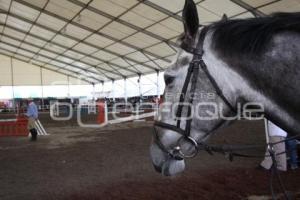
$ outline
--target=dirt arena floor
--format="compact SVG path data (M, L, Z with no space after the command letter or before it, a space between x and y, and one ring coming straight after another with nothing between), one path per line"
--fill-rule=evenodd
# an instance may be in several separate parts
M235 158L233 162L229 162L223 155L209 155L205 152L201 152L196 158L187 161L187 168L184 173L175 177L165 177L155 172L151 164L148 148L151 140L152 121L119 124L96 129L78 127L76 119L66 122L54 122L47 114L43 114L40 118L50 136L40 136L37 142L30 142L28 138L0 137L0 200L101 200L118 199L131 200L154 199L172 200L199 199L203 200L244 199L258 200L269 199L269 180L270 174L266 172L255 170L261 159L251 159ZM214 144L228 143L233 144L263 144L265 135L262 121L240 121L212 136L210 142ZM300 193L300 170L281 173L287 190L294 194ZM263 155L263 150L249 152ZM95 118L91 117L87 121L91 122ZM294 199L300 199L299 195ZM276 191L280 192L276 186Z

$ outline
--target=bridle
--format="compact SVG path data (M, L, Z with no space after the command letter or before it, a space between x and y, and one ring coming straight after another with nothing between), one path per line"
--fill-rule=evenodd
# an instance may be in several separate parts
M194 94L196 89L198 76L201 68L213 86L217 95L219 96L230 109L231 111L236 112L234 107L230 103L224 95L215 80L211 75L207 69L207 65L205 63L203 59L204 52L203 48L205 37L209 29L206 25L202 30L200 34L196 48L190 46L185 43L181 44L181 48L187 52L193 54L193 59L189 65L188 70L185 81L183 85L182 90L180 97L179 103L176 114L176 118L177 120L176 125L173 125L158 121L155 121L154 126L154 138L157 144L162 151L166 153L171 157L177 160L181 160L185 158L195 157L201 147L207 151L207 146L203 141L209 134L220 127L223 123L218 124L213 131L205 134L200 140L202 142L197 142L194 138L190 136L192 120L192 118L186 120L186 125L184 129L181 128L181 117L188 88L189 85L191 85L190 90L190 97L188 101L191 106L194 99ZM165 147L160 140L156 127L158 127L176 132L182 136L176 143L179 144L185 140L191 143L194 147L195 151L190 155L188 155L182 152L180 146L177 146L170 150ZM187 116L191 116L192 109L190 105L187 112Z

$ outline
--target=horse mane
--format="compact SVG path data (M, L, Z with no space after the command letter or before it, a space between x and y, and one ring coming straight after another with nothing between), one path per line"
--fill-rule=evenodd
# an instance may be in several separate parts
M216 52L223 56L239 56L243 55L250 56L258 56L266 50L274 35L285 31L291 32L300 33L300 12L295 13L276 13L269 16L260 18L240 19L229 20L227 21L222 20L211 25L212 31L213 31L212 38L212 46Z

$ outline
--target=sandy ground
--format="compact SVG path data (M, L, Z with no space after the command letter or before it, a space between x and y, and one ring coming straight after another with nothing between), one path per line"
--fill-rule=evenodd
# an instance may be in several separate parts
M27 200L38 199L53 200L60 199L64 200L99 199L220 199L246 199L254 195L269 195L269 173L258 171L254 169L261 159L247 159L237 158L232 162L220 154L212 156L202 151L196 158L187 161L187 170L182 174L175 177L164 177L154 171L152 167L148 151L152 130L152 122L139 122L114 125L96 129L77 127L75 119L68 122L53 122L48 115L42 115L41 120L50 136L40 136L36 143L29 142L29 138L14 138L0 137L0 200L18 199ZM216 135L212 136L211 143L218 144L224 143L237 144L264 144L263 122L241 121L221 131ZM300 191L300 170L282 173L286 188L293 193ZM251 153L263 154L263 149ZM93 116L86 121L94 120Z

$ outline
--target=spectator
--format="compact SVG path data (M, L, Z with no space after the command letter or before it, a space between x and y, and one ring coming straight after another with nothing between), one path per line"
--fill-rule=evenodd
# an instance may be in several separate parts
M36 141L37 139L37 131L36 127L35 122L38 118L38 110L36 105L33 100L34 99L28 99L28 105L26 114L25 114L28 118L28 129L31 134L31 139L32 141Z
M285 142L281 142L279 141L284 141L287 136L287 132L286 132L271 122L269 121L267 121L267 125L268 131L270 133L267 133L269 137L269 143L275 143L279 142L279 143L273 146L275 154L279 154L280 155L276 155L275 158L277 162L277 169L281 171L285 171L287 170L286 153L281 153L286 151L285 144ZM271 169L271 168L273 164L272 158L268 155L270 155L268 151L269 150L267 150L265 158L258 167L267 170Z
M297 152L298 154L297 149L297 140L295 139L291 140L286 141L287 150L289 158L289 162L288 162L290 166L291 169L294 170L298 168L298 157Z

